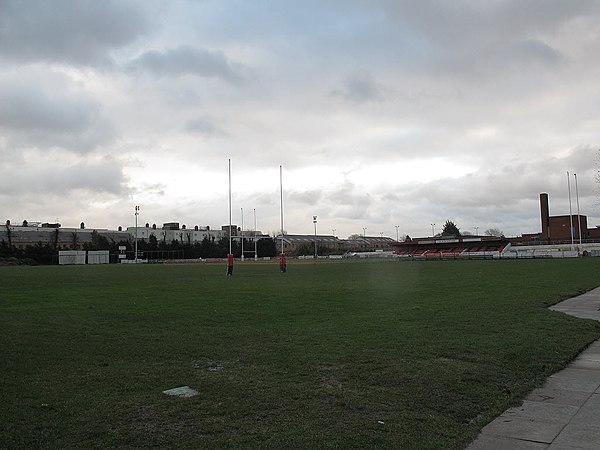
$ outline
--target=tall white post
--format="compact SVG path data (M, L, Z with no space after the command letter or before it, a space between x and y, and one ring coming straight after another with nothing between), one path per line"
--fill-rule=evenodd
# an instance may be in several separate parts
M283 202L283 198L282 177L282 167L280 164L280 204L281 226L281 252L283 255L284 251L284 239L283 235L284 231L284 219Z
M229 254L233 253L232 252L232 214L231 207L232 209L231 200L231 159L228 160L229 170Z
M576 194L576 201L578 220L578 228L579 242L578 253L581 251L582 239L581 220L579 204L578 185L577 176L575 172L574 176L575 180Z
M574 248L574 237L573 228L572 207L571 197L570 184L570 176L568 170L567 172L568 190L569 206L570 228L571 246L571 250L575 249Z
M396 231L397 242L399 242L399 226L397 225L395 225Z
M135 206L135 240L134 250L135 252L134 261L137 265L138 259L138 216L140 207L139 206Z

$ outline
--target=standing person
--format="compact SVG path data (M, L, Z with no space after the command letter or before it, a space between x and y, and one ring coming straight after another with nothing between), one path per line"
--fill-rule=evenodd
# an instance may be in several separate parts
M284 253L281 253L279 257L280 272L283 273L287 272L286 271L286 257Z
M233 275L234 255L231 253L230 252L227 256L227 276L231 276Z

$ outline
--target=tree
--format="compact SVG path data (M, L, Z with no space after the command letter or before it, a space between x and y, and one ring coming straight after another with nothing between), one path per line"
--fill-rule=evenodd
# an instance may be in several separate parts
M447 220L445 224L444 225L441 235L444 236L455 236L457 237L461 235L460 231L454 222Z
M89 250L110 250L111 246L110 242L108 240L105 235L101 235L94 229L91 234L91 241L88 247Z
M487 229L484 234L487 236L502 237L504 237L504 232L497 228L489 228L491 229Z
M76 232L71 232L71 241L73 249L76 250L78 247L79 240L78 236Z
M262 238L257 241L257 252L259 257L271 257L275 256L277 252L277 247L275 238Z

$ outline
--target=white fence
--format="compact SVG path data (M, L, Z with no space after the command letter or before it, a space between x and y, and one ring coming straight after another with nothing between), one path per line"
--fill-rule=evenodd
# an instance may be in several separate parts
M59 251L59 265L76 265L95 264L109 264L109 251L88 251L90 252L82 251L69 250L67 251Z
M86 264L86 251L79 251L71 250L69 251L59 251L59 265L67 265Z
M109 262L109 251L107 250L103 250L101 251L88 251L87 258L87 263L90 264L108 264Z

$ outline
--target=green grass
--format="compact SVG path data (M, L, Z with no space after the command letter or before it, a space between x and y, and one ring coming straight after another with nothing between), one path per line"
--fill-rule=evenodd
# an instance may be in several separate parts
M0 269L0 447L160 447L374 448L462 448L489 421L571 360L585 346L600 336L600 324L550 311L547 306L600 285L600 259L571 260L386 262L359 261L301 264L290 261L286 275L278 273L277 263L236 265L234 278L226 278L224 265L151 266L8 267ZM199 396L183 399L165 396L163 390L186 384L200 391Z

